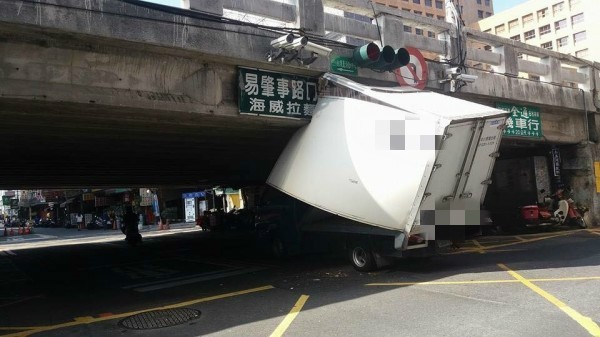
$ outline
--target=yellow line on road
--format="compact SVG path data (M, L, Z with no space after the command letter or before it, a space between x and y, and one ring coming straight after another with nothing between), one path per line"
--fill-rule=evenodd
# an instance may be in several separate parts
M516 272L512 270L503 264L497 264L500 268L508 272L512 276L526 286L556 306L587 330L593 337L600 337L600 327L590 318L582 315L549 293L545 291L533 283Z
M473 244L478 248L478 253L483 254L487 253L485 251L485 247L484 247L476 240L472 240Z
M172 309L189 306L200 303L231 297L257 292L275 288L269 284L268 286L259 287L235 292L228 293L202 298L192 300L159 307L135 311L100 317L82 317L76 318L72 321L53 325L32 327L27 327L28 331L24 331L5 335L0 335L2 337L25 337L36 333L80 325L94 323L128 317L134 315L146 312L158 310ZM2 327L1 329L9 329L12 327ZM20 330L18 327L11 329L15 330Z
M520 241L526 241L528 240L520 236L516 236L513 238L515 238Z
M521 281L517 280L509 279L511 280L483 280L461 281L436 281L414 282L381 283L374 283L366 284L366 286L393 286L428 285L455 285L478 284L512 283L518 283ZM575 281L596 280L600 280L600 276L591 276L589 277L580 277L558 278L551 278L529 279L530 282L554 282Z
M531 239L526 239L526 241L520 241L503 244L500 244L488 246L481 246L486 250L522 244L539 241L569 235L581 231L576 229L576 231L572 231L554 235L550 236L539 237ZM443 255L450 255L461 254L466 253L477 252L481 250L481 248L473 248L471 249L467 249L462 251L452 252Z
M301 295L297 302L288 314L275 330L269 337L281 337L285 332L301 310L304 305L310 296L307 295Z

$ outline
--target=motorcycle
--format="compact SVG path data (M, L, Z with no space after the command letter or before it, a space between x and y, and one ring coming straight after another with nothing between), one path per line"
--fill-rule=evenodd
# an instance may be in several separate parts
M570 196L572 190L560 188L553 196L547 195L544 198L544 202L536 205L528 205L520 208L522 220L525 226L541 226L545 225L556 226L562 225L575 226L581 228L588 228L583 216L588 209L582 206L578 207L574 200ZM546 191L542 190L539 192L543 193Z

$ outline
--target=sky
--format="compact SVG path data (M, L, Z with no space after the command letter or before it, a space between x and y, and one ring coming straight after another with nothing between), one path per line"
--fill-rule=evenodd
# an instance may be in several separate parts
M528 0L494 0L494 9L495 13L497 13L525 2ZM181 0L145 0L147 1L167 5L176 7L180 7Z

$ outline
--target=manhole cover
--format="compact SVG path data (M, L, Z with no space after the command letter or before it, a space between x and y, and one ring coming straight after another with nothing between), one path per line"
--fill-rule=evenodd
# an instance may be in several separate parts
M156 310L142 313L127 317L119 322L120 325L126 328L139 330L148 329L152 329L168 327L178 325L200 317L201 311L190 309L183 308L185 309L176 309Z

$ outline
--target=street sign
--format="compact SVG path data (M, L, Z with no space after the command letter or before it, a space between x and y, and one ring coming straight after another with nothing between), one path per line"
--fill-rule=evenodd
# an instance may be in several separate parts
M310 119L318 99L318 86L317 79L287 74L284 74L240 67L238 71L239 97L239 112L245 114L261 115Z
M19 209L19 200L17 199L11 199L10 204L10 208L13 209Z
M428 77L428 68L425 59L421 53L417 48L407 47L410 57L410 61L407 65L394 70L397 82L402 86L410 86L419 89L424 89L427 83Z
M6 196L2 196L2 205L5 206L10 206L11 202L12 196L8 196L4 195Z
M339 56L332 59L330 65L331 72L340 74L345 75L350 75L357 76L358 72L358 68L356 64L354 64L352 59L347 57Z
M205 198L206 193L204 191L200 191L198 192L194 192L182 193L182 197L183 199L194 198Z
M531 138L542 138L542 126L539 108L530 106L524 106L508 103L498 102L496 104L496 108L511 112L506 121L506 126L503 132L504 136L530 137Z

